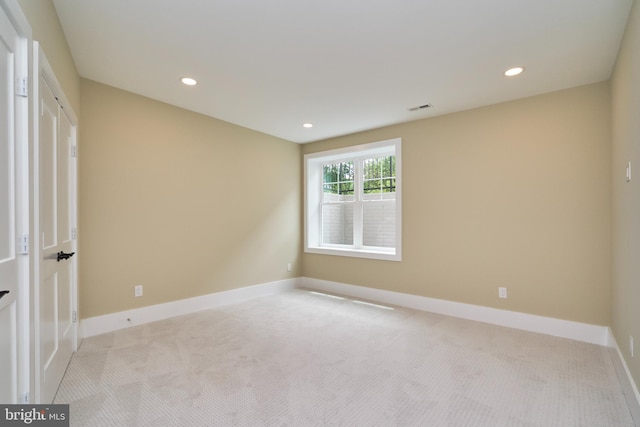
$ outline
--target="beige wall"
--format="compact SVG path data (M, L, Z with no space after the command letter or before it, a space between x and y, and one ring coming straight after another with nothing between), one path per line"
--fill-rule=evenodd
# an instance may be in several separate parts
M356 134L302 146L305 153L398 137L403 140L403 262L376 261L312 254L303 254L304 275L310 277L601 325L609 325L610 314L610 143L609 84L605 82L597 84ZM501 301L497 296L499 286L507 286L509 298Z
M300 276L300 186L301 170L299 145L83 79L81 84L80 213L80 245L82 251L81 290L81 317L88 317L293 277ZM144 297L133 298L133 286L144 284ZM287 265L294 262L294 271L287 273Z
M612 186L613 217L612 226L613 273L612 288L612 330L636 383L640 388L640 191L639 187L640 181L640 4L636 0L632 8L612 79L612 127L613 131ZM626 163L632 161L633 180L626 184L625 174ZM629 336L633 336L635 343L635 357L631 358L629 347Z
M52 0L18 0L20 6L29 22L33 32L33 39L39 42L64 92L76 114L80 114L80 79L54 6Z

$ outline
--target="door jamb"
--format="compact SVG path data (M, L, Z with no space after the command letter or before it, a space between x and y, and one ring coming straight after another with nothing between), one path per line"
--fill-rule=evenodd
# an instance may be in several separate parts
M15 97L15 126L16 198L17 212L15 225L17 236L28 235L32 236L31 231L30 172L29 143L32 139L30 123L30 116L31 84L28 84L27 97ZM18 259L19 277L17 301L17 383L18 403L27 403L32 385L31 335L30 310L31 269L30 264L31 258L30 254L19 254ZM12 24L19 37L18 46L14 60L16 65L16 78L25 78L29 81L29 64L31 56L30 50L32 38L32 30L17 0L0 0L0 6ZM30 238L28 249L34 247Z

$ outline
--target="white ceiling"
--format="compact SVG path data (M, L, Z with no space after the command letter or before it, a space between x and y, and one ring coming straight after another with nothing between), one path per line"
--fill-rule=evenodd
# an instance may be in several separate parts
M610 77L632 0L177 0L53 0L80 75L93 80L295 142L303 143L605 80ZM504 78L503 71L516 64L527 68L524 74L516 78ZM200 84L186 88L178 79L192 75ZM410 113L409 108L429 103L434 107ZM315 124L311 130L301 127L306 121Z

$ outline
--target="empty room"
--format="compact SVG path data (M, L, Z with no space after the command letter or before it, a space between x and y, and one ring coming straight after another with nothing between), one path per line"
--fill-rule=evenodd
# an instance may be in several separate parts
M640 358L634 344L640 337L640 5L637 0L325 1L0 0L2 64L0 167L0 346L0 424L26 422L28 414L55 416L74 426L640 426Z

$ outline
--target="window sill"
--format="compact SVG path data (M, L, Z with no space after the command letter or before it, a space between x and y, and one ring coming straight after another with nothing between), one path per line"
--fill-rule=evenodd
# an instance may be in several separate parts
M324 247L305 247L305 253L329 255L350 257L372 259L377 260L394 261L398 262L402 260L399 252L397 251L390 252L370 250L357 250L348 248Z

